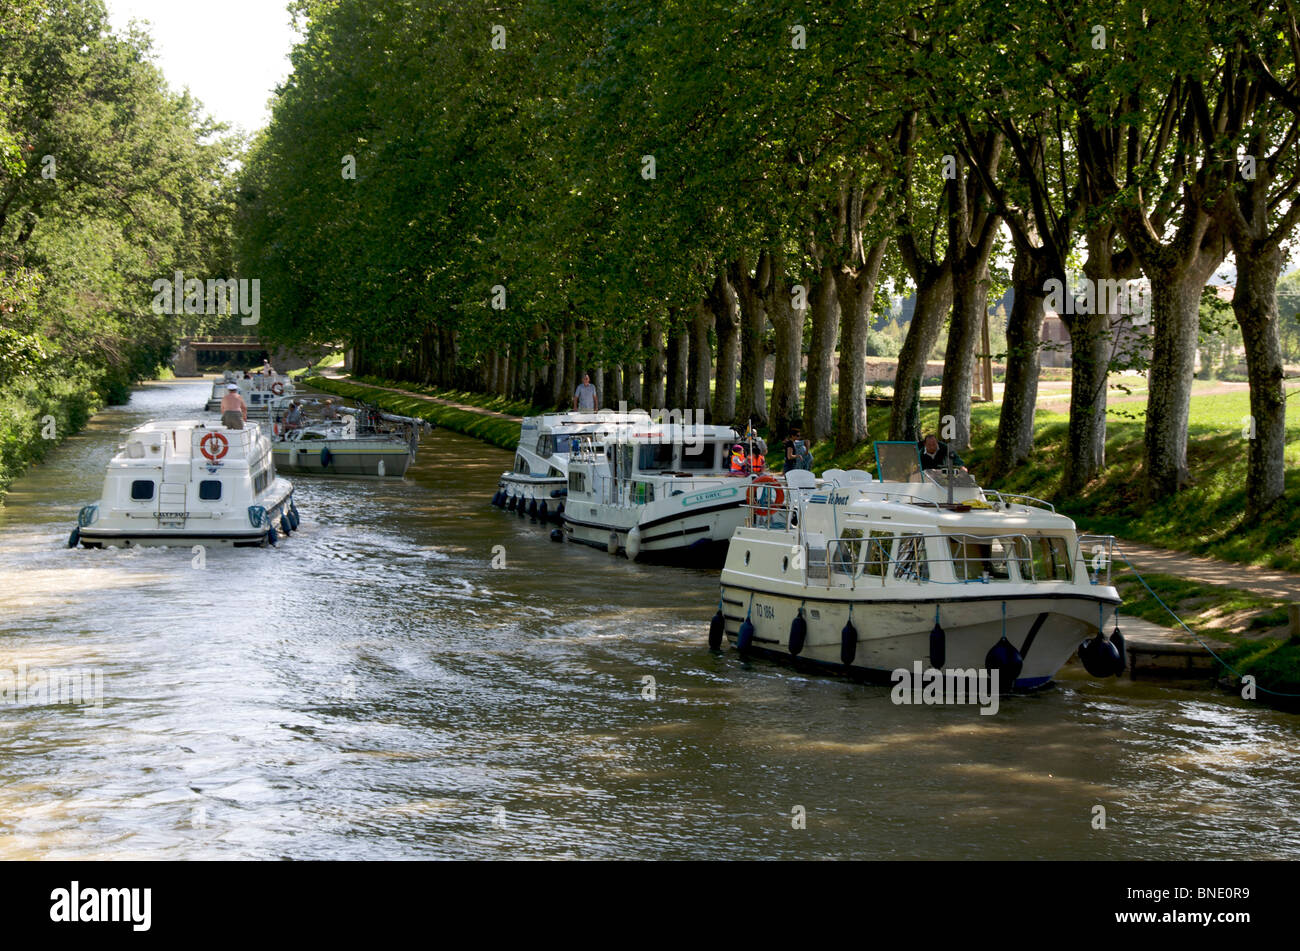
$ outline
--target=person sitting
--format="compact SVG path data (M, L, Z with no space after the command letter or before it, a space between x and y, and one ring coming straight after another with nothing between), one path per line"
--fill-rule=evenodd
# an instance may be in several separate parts
M730 458L730 470L731 474L736 475L746 474L750 472L750 466L743 445L739 444L734 444Z
M947 468L950 456L953 468L962 472L967 472L961 459L955 452L951 452L946 444L940 443L934 434L929 434L918 445L922 470L941 469Z
M323 418L329 420L333 420L338 418L338 414L336 408L334 407L332 399L326 399L322 411Z
M295 430L300 429L303 423L303 413L299 403L296 399L290 405L284 419L285 430Z

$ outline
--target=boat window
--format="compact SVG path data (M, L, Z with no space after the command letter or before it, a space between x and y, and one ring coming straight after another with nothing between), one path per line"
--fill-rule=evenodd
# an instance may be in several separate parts
M642 482L633 483L632 500L634 504L643 504L652 503L655 498L655 488L653 484Z
M522 455L517 453L514 471L519 474L527 475L532 474L528 463Z
M260 495L265 489L269 480L269 475L266 470L262 470L254 476L253 483L253 487L254 495Z
M1028 556L1020 539L996 537L984 538L976 536L955 536L948 538L955 574L958 581L977 580L1011 580L1010 566L1014 562L1020 562L1021 576L1027 580L1029 575Z
M1069 548L1064 538L1045 536L1032 540L1033 562L1035 581L1070 581L1072 576L1072 565L1068 557Z
M640 445L638 455L638 467L640 471L655 471L673 468L673 445L669 443L660 444Z
M858 573L859 563L864 545L862 541L864 534L863 529L853 528L845 528L832 553L832 564L836 572L852 576Z
M545 458L555 453L554 437L550 434L539 437L537 445L537 454Z
M907 580L928 581L929 576L924 537L918 534L900 535L894 569L894 577Z
M559 477L563 478L564 474L561 470L554 466L550 466L547 473L548 477Z
M581 472L571 472L569 475L569 490L573 492L585 492L585 473Z
M893 532L878 530L873 530L870 534L863 566L863 574L874 577L883 577L887 574L890 557L890 550L892 546Z
M222 493L222 483L218 480L204 480L199 483L199 499L205 501L216 501L221 499Z
M710 470L715 468L716 452L717 443L686 443L683 447L682 462L681 469L686 470Z
M154 495L155 483L151 480L134 480L131 485L131 499L138 501L147 501L153 499Z

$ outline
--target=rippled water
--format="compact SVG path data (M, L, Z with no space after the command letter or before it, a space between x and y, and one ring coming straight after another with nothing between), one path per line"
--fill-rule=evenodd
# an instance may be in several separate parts
M276 549L210 550L205 570L192 568L190 549L66 550L78 506L96 499L120 430L151 418L192 415L207 397L207 381L148 385L127 406L106 411L15 484L0 515L0 671L38 668L103 672L103 706L0 705L0 858L784 857L807 858L1139 858L1300 856L1300 719L1210 693L1122 682L1100 685L1067 673L1054 691L1004 702L997 716L979 716L976 708L894 706L886 689L709 652L704 638L717 598L717 572L633 564L587 547L551 543L544 530L486 504L511 455L446 431L428 438L404 483L296 479L303 529ZM1096 805L1106 809L1106 829L1092 828ZM655 700L641 698L646 676L654 677ZM497 545L504 546L505 569L491 567ZM792 828L797 806L806 812L806 829Z

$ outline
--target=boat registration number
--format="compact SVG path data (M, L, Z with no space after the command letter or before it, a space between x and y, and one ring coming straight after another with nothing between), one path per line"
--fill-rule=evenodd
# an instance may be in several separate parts
M771 605L755 602L753 606L753 610L754 614L761 618L770 619L774 617L774 611Z
M161 519L181 519L189 517L187 512L157 512L157 517Z

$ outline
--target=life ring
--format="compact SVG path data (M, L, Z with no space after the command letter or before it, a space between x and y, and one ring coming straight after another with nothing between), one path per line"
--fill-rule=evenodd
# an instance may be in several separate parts
M223 434L216 432L209 432L203 436L200 442L200 450L203 456L213 462L220 460L228 452L228 440Z
M769 516L784 506L785 496L780 480L771 475L763 475L754 480L747 489L747 503L754 511L757 516ZM769 496L768 485L775 488L775 496Z
M271 384L270 389L274 395L279 396L283 394L283 383L277 381Z

